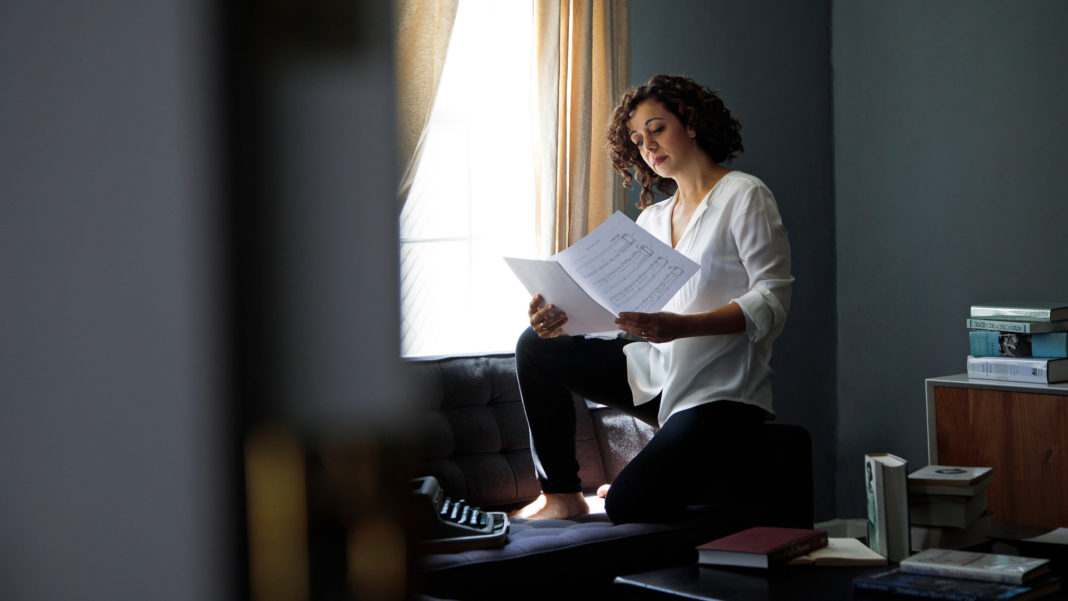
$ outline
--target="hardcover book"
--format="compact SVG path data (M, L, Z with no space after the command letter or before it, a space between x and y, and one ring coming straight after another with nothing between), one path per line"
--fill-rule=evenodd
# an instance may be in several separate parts
M1060 590L1062 582L1056 577L1045 578L1030 585L1014 585L994 582L924 575L904 572L896 567L866 573L858 576L853 581L854 590L875 591L922 598L958 601L992 601L999 600L1028 601L1039 598Z
M988 303L972 304L969 317L976 318L1045 322L1052 322L1068 320L1068 303L1057 301L1025 301L1013 300Z
M980 580L1012 584L1024 584L1049 571L1049 559L1025 557L1021 556L931 548L900 561L901 572Z
M1048 384L1068 381L1068 359L1027 358L1017 357L976 357L970 354L967 359L967 373L970 378L1023 382L1042 383Z
M909 494L909 507L910 523L914 525L941 526L964 529L984 514L988 505L987 491L985 489L974 496L962 496L913 494Z
M925 526L913 524L910 529L912 550L916 552L931 548L956 549L964 548L986 542L993 532L992 514L989 510L965 528L958 528L943 526Z
M868 525L868 544L872 550L892 561L900 561L911 552L910 539L907 487L907 461L892 454L866 454L865 459L865 485L867 501Z
M1068 331L1068 321L1046 322L1016 321L967 318L966 323L967 329L1000 331L1037 334L1035 333L1061 332Z
M828 538L826 531L822 530L778 527L754 527L703 544L698 546L698 562L702 564L768 568L783 564L794 558L827 546Z
M979 491L978 485L993 478L993 468L984 466L954 466L931 464L916 470L908 475L908 489L910 493L922 492L930 494L930 489L921 489L927 486L954 487L950 490L958 490L965 494L973 494ZM934 493L938 494L952 494L950 493Z
M969 334L969 344L970 354L977 357L994 356L1056 358L1068 358L1068 332L1051 332L1034 334L986 330L971 330Z

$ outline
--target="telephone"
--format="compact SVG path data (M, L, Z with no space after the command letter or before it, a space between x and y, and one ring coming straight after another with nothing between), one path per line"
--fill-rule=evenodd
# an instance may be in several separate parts
M509 527L507 515L503 512L488 512L469 505L463 499L455 500L446 496L437 479L432 476L411 479L411 494L412 512L416 520L417 546L421 552L451 552L499 546L505 544Z

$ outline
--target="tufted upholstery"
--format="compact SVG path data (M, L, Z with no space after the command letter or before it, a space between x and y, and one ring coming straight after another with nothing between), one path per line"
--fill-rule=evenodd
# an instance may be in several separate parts
M572 520L512 520L507 544L499 548L420 556L414 582L420 593L451 599L542 599L549 596L600 598L616 575L694 561L696 544L755 524L812 527L811 439L802 427L769 423L764 430L766 454L756 460L768 469L754 473L751 487L759 502L748 504L744 514L705 516L699 521L664 524L611 524L602 513ZM511 354L413 361L413 369L428 390L419 420L419 475L435 475L448 495L487 509L506 509L527 503L540 493L529 450L529 436L516 382L514 358ZM576 398L576 444L582 480L591 493L599 484L610 482L655 433L655 428L615 410Z
M413 362L428 392L423 411L419 414L419 456L424 475L434 475L449 495L486 508L502 508L529 502L540 492L531 457L529 435L516 381L514 356L496 355ZM653 427L613 409L589 403L575 396L577 420L576 446L580 467L580 477L591 493L600 484L608 483L645 444L655 432Z

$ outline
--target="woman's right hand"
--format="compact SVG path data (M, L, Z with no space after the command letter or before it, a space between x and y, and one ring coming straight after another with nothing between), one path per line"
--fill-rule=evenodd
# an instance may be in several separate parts
M538 293L532 299L529 305L528 314L532 328L540 338L552 338L564 334L562 327L568 321L565 313L556 309L553 305L546 305L542 296Z

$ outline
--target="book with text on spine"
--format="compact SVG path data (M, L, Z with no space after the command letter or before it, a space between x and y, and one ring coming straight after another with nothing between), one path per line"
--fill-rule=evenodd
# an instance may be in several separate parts
M967 359L967 373L970 378L1051 384L1068 381L1068 359L1027 358L1017 357L976 357L970 354Z
M1037 334L1037 333L1060 332L1068 331L1068 321L1044 322L997 320L991 319L966 318L966 328L974 330L982 330Z
M697 546L699 564L747 567L768 568L783 564L790 560L827 546L829 540L825 530L778 527L753 527Z
M1028 601L1044 597L1060 590L1061 584L1059 578L1051 576L1035 582L1030 585L1015 585L1002 583L907 573L896 567L892 567L859 575L853 579L853 588L858 591L873 591L920 598L955 601Z
M1049 559L1011 555L931 548L900 561L901 572L1015 584L1024 584L1049 571Z
M971 330L969 334L969 344L970 354L977 357L992 356L1032 357L1041 358L1068 358L1068 332L1050 332L1033 334L1013 332L985 330Z
M1068 303L1057 301L1023 301L1015 300L973 304L970 309L970 317L975 318L1030 321L1039 322L1052 322L1068 320Z

